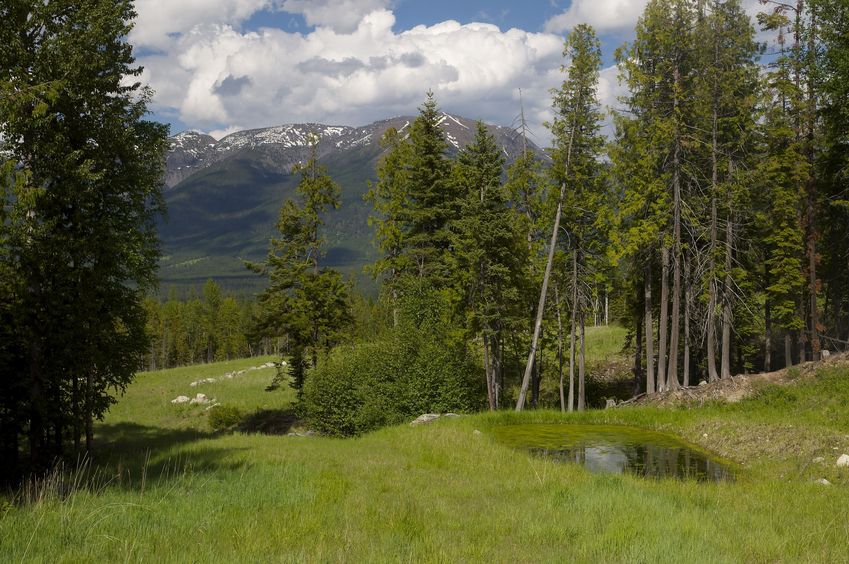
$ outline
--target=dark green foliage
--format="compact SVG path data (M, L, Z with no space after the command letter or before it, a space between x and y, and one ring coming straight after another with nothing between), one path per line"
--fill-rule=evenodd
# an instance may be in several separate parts
M279 236L272 239L267 259L264 264L247 264L248 268L269 277L269 288L259 295L260 307L256 321L256 332L267 337L274 337L284 335L288 338L292 356L290 371L293 386L301 393L308 365L316 366L320 351L327 351L341 340L353 320L350 304L349 286L345 284L337 271L319 267L325 248L324 215L330 208L339 208L341 189L329 176L325 167L317 162L317 139L313 139L310 160L293 168L293 172L302 175L297 190L298 200L287 199L281 207L277 227Z
M371 342L336 348L316 369L310 372L304 388L303 407L311 426L324 433L345 436L360 434L382 426L407 421L424 413L467 412L479 409L483 403L482 379L463 342L451 338L450 306L440 294L421 281L405 280L403 298L399 302L399 325L383 338Z
M3 303L13 305L2 312L4 327L14 328L0 372L23 386L23 395L2 396L16 402L14 423L3 428L16 451L19 437L26 434L31 468L39 470L66 452L69 441L77 447L83 434L90 449L93 439L92 419L101 417L142 364L147 345L143 296L154 285L158 246L153 220L161 209L160 180L168 126L145 120L150 93L133 80L143 71L133 63L132 47L125 41L134 13L131 3L106 1L60 2L17 1L0 4L0 125L5 153L24 176L13 175L7 166L0 173L3 201ZM14 469L14 460L4 468Z
M236 406L221 405L217 405L208 411L208 422L209 426L212 431L222 431L234 428L239 425L243 418L243 414Z

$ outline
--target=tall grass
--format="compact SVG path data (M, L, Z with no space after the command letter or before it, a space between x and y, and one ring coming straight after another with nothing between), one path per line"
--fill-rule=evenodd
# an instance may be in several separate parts
M395 426L352 440L239 433L219 435L208 430L203 408L180 409L167 403L191 381L231 370L212 364L198 369L142 374L98 430L99 450L93 460L58 472L20 492L13 504L0 508L0 561L71 562L153 561L157 562L374 561L553 561L846 562L849 535L849 472L834 465L837 454L849 450L849 418L839 410L849 398L849 372L836 369L782 391L767 387L754 398L734 405L711 405L697 409L620 409L565 415L556 412L496 413L444 420L423 427ZM559 464L507 448L492 438L492 426L533 421L630 424L674 432L743 464L737 482L713 484L592 474L577 466ZM291 391L265 392L271 372L210 387L211 395L248 411L290 404ZM813 483L822 476L830 479L832 487ZM813 456L825 456L825 464L813 463Z

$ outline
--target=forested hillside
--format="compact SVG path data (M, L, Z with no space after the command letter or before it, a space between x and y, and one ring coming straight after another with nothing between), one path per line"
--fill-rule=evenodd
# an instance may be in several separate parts
M398 117L358 127L297 124L233 133L218 141L206 135L189 131L172 136L166 157L165 196L168 212L158 224L163 246L160 275L163 287L177 287L183 296L191 287L200 287L210 276L229 290L257 292L266 282L244 270L244 260L257 260L263 256L273 232L276 213L283 201L293 195L298 179L291 169L309 157L310 135L317 135L317 156L342 189L342 206L328 213L326 233L329 242L327 262L361 283L369 292L374 293L374 285L363 272L363 267L377 259L378 253L372 242L372 231L368 224L369 207L363 199L369 183L376 179L376 166L382 151L380 140L387 128L406 131L414 117ZM455 152L471 142L475 121L443 113L438 120L448 142L448 150ZM510 128L488 125L507 161L512 161L522 150L521 136Z

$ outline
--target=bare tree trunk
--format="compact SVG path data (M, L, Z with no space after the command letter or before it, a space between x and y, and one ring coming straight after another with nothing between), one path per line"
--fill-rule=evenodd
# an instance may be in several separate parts
M583 297L581 300L581 305L582 305L579 317L580 323L580 341L579 364L578 395L577 402L578 400L577 411L585 411L585 316L583 304Z
M669 347L668 369L666 380L666 389L673 390L679 388L678 371L679 335L680 337L681 277L682 243L681 238L681 190L680 151L681 147L680 134L676 127L676 131L673 155L673 269L673 287L671 325L671 331ZM677 86L680 81L680 69L676 66L674 70L674 81L676 88L674 104L676 115L679 104L677 92Z
M534 409L538 408L539 393L540 389L543 352L544 347L542 346L537 349L537 357L535 363L535 371L533 375L531 386L531 404ZM544 329L541 329L540 334L540 341L543 341L544 337Z
M568 411L573 411L575 406L575 372L576 350L576 333L577 323L578 301L577 268L577 250L574 249L572 259L573 264L572 281L572 306L571 317L570 340L569 382L569 386Z
M493 372L490 360L490 351L489 342L490 338L485 331L483 335L484 360L485 374L487 390L487 396L490 410L495 411L495 403L493 385Z
M531 345L516 406L516 411L521 411L524 407L538 344L545 304L548 285L552 268L554 255L557 243L558 234L562 210L562 204L565 194L565 183L562 183L561 188L549 250L537 311Z
M784 337L785 345L785 367L793 366L792 349L792 341L790 333L785 333L785 339Z
M807 337L805 329L799 329L797 335L797 344L799 355L799 364L806 362L806 343ZM804 309L804 298L800 298L798 305L798 315L804 325L806 317Z
M646 393L652 396L656 391L655 378L653 362L654 356L653 331L653 320L651 286L652 286L651 271L651 257L646 262L646 269L644 281L644 312L645 334L646 374Z
M641 356L642 358L642 338L643 320L638 317L635 324L635 349L633 373L634 373L634 388L633 395L637 396L640 392L642 377Z
M809 299L810 317L809 340L811 346L812 360L816 361L820 359L821 344L818 333L819 319L817 309L817 290L818 286L816 270L817 266L816 253L816 236L813 225L814 219L813 203L810 203L812 196L809 200L809 229L812 233L809 236L808 244L809 264Z
M503 347L501 344L500 340L496 339L493 343L495 347L495 351L493 355L494 365L493 383L494 393L495 409L497 410L499 406L500 387L503 380Z
M764 372L771 372L771 367L772 334L771 304L768 296L764 304L765 334L764 365ZM766 266L766 261L764 265L766 287L769 287L769 270Z
M86 452L89 457L91 457L93 449L93 406L91 400L91 396L93 392L93 380L91 370L88 370L86 377L86 398L84 403L85 407L85 425L86 447Z
M716 321L717 291L715 261L715 257L717 241L717 219L716 198L712 197L711 222L711 241L709 253L709 298L707 316L707 355L708 381L712 382L717 380L718 376L716 362Z
M733 238L733 225L734 221L733 214L729 213L726 225L725 256L725 272L723 296L721 368L721 378L727 378L731 376L730 363L731 349L730 335L731 337L732 315L732 278L731 274L732 262Z
M562 213L562 206L565 195L566 186L564 181L561 186L549 250L537 312L531 346L516 406L516 411L521 411L524 406L533 365L534 357L537 348L544 310L547 289L552 268L555 251L557 243L559 227ZM574 138L575 128L577 121L577 115L574 115L573 121L566 153L565 172L568 176L571 162L571 154Z
M669 248L665 246L662 249L662 266L661 297L659 327L659 347L657 363L657 376L656 383L658 391L663 391L667 390L666 381L667 328L668 318L668 311L669 295L668 282L669 260Z
M556 314L558 329L558 348L557 352L558 358L559 384L559 392L561 412L566 412L564 388L564 375L563 366L564 362L563 355L563 330L561 314L561 304L558 290L555 286L555 296Z
M816 248L817 238L815 204L816 200L817 183L813 173L816 169L814 143L817 108L817 95L815 86L816 74L811 69L816 63L812 58L816 58L817 22L815 5L808 1L808 6L810 10L810 20L808 34L808 61L809 71L807 77L807 106L806 119L807 155L811 170L808 180L807 215L807 249L809 261L809 301L810 315L809 339L812 355L811 359L815 361L820 360L821 345L818 334L819 326L819 319L817 305L817 293L819 284L817 278L817 255Z
M690 311L691 307L690 284L690 275L689 260L685 260L684 267L684 347L683 370L683 386L690 386Z

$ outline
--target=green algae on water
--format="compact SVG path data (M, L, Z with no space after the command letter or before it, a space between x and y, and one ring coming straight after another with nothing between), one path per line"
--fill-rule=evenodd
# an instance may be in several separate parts
M614 425L560 424L519 424L497 427L492 430L499 441L509 446L526 450L533 454L543 456L558 462L577 463L596 473L627 473L643 477L691 479L702 481L720 481L733 480L734 474L728 463L672 435L634 427Z

